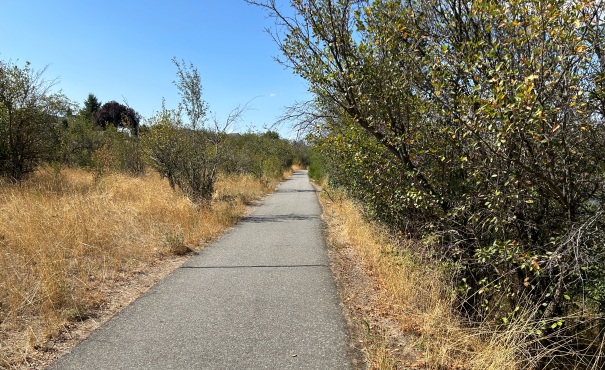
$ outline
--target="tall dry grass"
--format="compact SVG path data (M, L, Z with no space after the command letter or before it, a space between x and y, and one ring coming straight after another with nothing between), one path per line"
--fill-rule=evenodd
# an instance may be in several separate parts
M364 218L361 210L353 202L338 194L322 197L330 244L339 248L345 247L353 252L357 261L376 284L375 289L379 297L367 311L372 314L358 319L367 324L366 335L363 343L367 366L372 369L390 369L407 365L411 368L501 370L527 368L534 368L541 363L530 350L531 344L532 322L524 319L527 315L519 315L519 319L505 328L500 329L486 323L465 323L454 311L455 304L453 291L444 268L433 262L422 260L414 250L421 248L418 242L413 240L401 241L391 237L386 230ZM384 316L395 319L400 330L412 337L412 351L419 355L414 362L402 365L402 361L389 346L389 338L383 333L389 329L381 326L379 321L372 326L366 323L373 320L373 316ZM543 355L555 355L554 351Z
M55 337L68 323L86 318L103 306L108 291L119 282L144 271L167 257L197 249L235 223L245 210L246 204L266 194L274 184L263 184L249 176L237 176L223 179L216 184L217 196L210 206L198 207L170 189L167 183L154 174L136 178L115 174L97 178L87 172L76 170L65 170L59 173L40 172L19 186L0 183L0 367L11 367L24 363L33 349L45 346L49 338Z

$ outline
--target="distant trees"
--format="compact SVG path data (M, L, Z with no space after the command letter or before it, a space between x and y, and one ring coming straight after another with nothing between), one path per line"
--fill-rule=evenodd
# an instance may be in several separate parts
M259 134L227 135L226 129L240 118L245 108L237 107L222 122L214 117L209 117L207 104L202 98L202 86L200 77L194 66L174 59L177 70L176 86L182 99L176 109L168 109L162 103L162 110L148 120L144 130L139 129L141 116L131 108L113 101L102 104L93 93L89 94L77 114L72 114L72 104L63 95L50 92L54 84L43 79L43 71L34 71L28 63L21 67L5 61L0 61L0 176L17 182L41 165L50 163L58 170L62 165L87 168L97 175L117 171L138 175L144 173L146 165L150 165L168 180L173 189L178 189L196 202L208 202L212 197L219 173L250 173L262 179L281 176L283 170L292 164L295 157L304 157L305 145L297 145L279 137L275 131Z
M296 152L294 143L280 137L278 133L274 131L267 131L263 133L258 133L250 132L246 133L229 135L226 140L225 144L227 149L225 155L221 168L230 173L249 173L260 179L278 177L288 168L293 165L294 159L299 159L304 156L303 150Z
M102 104L94 94L90 93L87 98L84 102L84 107L80 110L79 114L85 119L92 122L95 113L100 110Z
M135 175L144 173L145 167L143 155L138 136L141 117L134 109L114 101L102 104L92 92L84 102L84 106L79 111L77 115L71 115L63 119L63 124L59 133L60 146L57 160L66 165L83 167L93 170L98 174L114 171L126 172ZM124 132L120 129L127 129L129 132Z
M69 107L69 103L63 95L51 92L53 82L42 79L45 69L35 71L28 61L21 67L9 61L0 61L0 176L18 181L34 170L38 164L53 157L57 146L57 124L59 117L65 114Z
M294 143L280 137L277 132L269 131L260 133L227 134L226 130L242 117L245 107L240 106L231 111L225 121L219 121L216 117L208 118L208 105L202 98L202 88L201 79L197 70L193 65L173 59L177 72L177 80L174 82L182 99L177 109L168 109L163 101L161 110L149 119L149 128L142 136L146 152L152 166L161 176L166 178L173 189L179 189L191 199L199 203L208 202L214 193L214 185L220 173L225 174L237 173L250 174L261 179L278 178L297 160L304 166L307 162L307 147L302 143Z
M138 135L140 115L133 109L115 101L111 101L102 105L98 110L94 111L93 118L93 123L97 126L105 129L107 125L111 125L117 128L128 128L134 136ZM87 114L95 108L95 101L86 100L90 105L87 111L86 102L85 103L85 109L84 114Z

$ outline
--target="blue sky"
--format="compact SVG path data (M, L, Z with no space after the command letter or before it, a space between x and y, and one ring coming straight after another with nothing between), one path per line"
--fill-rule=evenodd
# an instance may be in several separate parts
M247 4L242 0L105 1L79 0L0 0L0 59L13 61L20 65L29 60L36 69L47 68L45 79L59 78L57 86L70 99L81 105L89 93L94 93L103 103L114 99L122 104L125 100L146 119L161 109L161 97L165 97L168 108L176 107L179 97L173 82L176 76L176 69L170 60L174 57L193 63L200 73L204 90L204 97L213 113L224 120L231 110L252 100L242 120L235 129L240 132L250 129L261 130L272 125L285 106L310 98L305 82L272 59L280 53L273 41L264 29L273 25L262 9ZM276 129L285 137L293 136L292 127L281 126Z

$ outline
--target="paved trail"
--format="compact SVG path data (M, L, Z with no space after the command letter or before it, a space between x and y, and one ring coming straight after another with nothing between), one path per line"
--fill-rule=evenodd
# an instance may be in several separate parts
M319 216L320 208L305 171L298 171L258 208L230 232L195 256L93 334L70 353L51 365L51 369L321 369L350 369L344 322L340 314L335 288L328 265Z

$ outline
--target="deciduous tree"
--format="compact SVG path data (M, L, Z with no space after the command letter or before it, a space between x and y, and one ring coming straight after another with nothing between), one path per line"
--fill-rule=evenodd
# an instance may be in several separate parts
M145 134L146 147L153 166L160 174L168 179L173 189L178 187L195 202L206 202L210 200L214 192L214 185L217 178L219 165L224 159L224 148L223 143L226 135L225 130L242 116L243 108L238 107L230 113L225 122L221 122L216 118L211 119L209 125L207 114L207 104L202 98L202 88L201 79L197 70L191 63L180 62L175 58L173 62L177 69L177 79L175 83L181 97L178 109L174 110L168 109L162 103L162 110L150 119L150 127L149 132ZM184 111L186 120L183 118Z
M0 175L18 181L31 172L43 161L52 159L57 145L57 125L60 116L64 115L69 107L69 102L62 94L51 92L55 82L44 80L43 76L45 69L35 71L27 61L22 68L11 62L0 61Z
M503 2L435 0L424 1L402 0L299 0L291 2L292 10L280 9L275 0L249 2L264 7L276 21L275 39L283 54L282 62L309 82L315 110L300 109L302 119L315 124L315 136L328 154L341 161L335 171L350 172L339 179L394 228L404 229L432 243L427 244L455 265L468 317L500 320L528 302L535 306L534 322L548 325L550 331L563 330L560 317L605 310L601 280L604 276L605 212L605 129L603 112L605 63L603 44L605 37L603 1L536 0Z
M133 109L115 101L111 101L102 105L101 108L96 111L93 116L93 121L95 125L104 129L105 129L107 125L112 125L117 128L128 128L134 136L138 135L139 124L140 120L140 115Z

